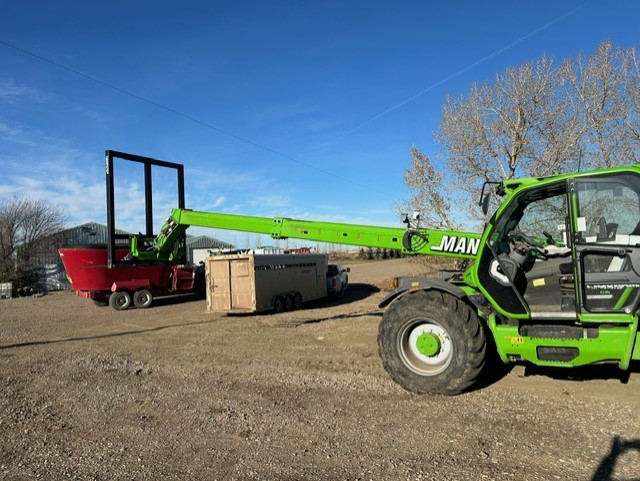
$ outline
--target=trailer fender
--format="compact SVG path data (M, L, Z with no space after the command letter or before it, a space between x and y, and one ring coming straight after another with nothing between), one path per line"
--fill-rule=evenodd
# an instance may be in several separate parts
M150 283L148 279L133 279L135 280L121 281L116 281L112 284L111 289L112 292L115 292L119 290L126 290L134 292L142 288L151 289Z
M382 300L379 304L378 308L383 308L387 306L396 299L410 291L434 289L449 293L461 299L465 298L467 295L460 287L443 280L434 278L408 277L400 279L400 286Z

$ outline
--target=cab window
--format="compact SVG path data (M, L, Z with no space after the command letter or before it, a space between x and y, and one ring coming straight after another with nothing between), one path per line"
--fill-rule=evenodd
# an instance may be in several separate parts
M578 190L577 240L580 243L602 243L628 245L636 245L640 239L640 181L637 176L627 175L622 175L608 178L599 178L591 182L581 182L577 184Z

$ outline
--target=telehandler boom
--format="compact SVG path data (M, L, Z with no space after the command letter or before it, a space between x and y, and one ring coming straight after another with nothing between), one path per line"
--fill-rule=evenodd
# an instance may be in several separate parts
M437 255L470 259L475 259L481 237L479 233L412 228L408 229L301 220L282 217L269 218L209 212L201 212L178 208L172 210L171 215L160 230L160 234L154 237L136 236L131 239L131 252L134 257L143 261L170 261L181 254L180 241L189 226L207 227L249 232L269 235L275 239L297 238L312 241L392 249L414 254Z
M296 220L282 217L265 218L193 211L182 208L174 209L158 235L133 236L130 240L131 262L135 265L178 262L183 257L185 229L193 225L268 234L277 239L288 238L395 249L412 254L457 257L471 261L461 277L452 280L407 278L379 304L385 310L378 332L379 351L384 367L396 383L415 393L455 395L471 387L482 371L489 345L504 363L523 361L542 366L570 367L608 363L616 364L621 370L628 370L632 362L640 360L640 335L638 331L640 300L640 164L540 178L526 178L496 183L495 192L483 191L481 202L486 215L490 197L502 196L502 202L486 224L482 234L424 229L409 225L406 229Z

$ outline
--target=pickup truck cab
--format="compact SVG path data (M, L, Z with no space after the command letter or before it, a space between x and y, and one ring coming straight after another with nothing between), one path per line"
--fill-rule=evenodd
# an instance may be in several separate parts
M348 272L350 272L350 268L346 268L339 264L329 264L327 272L327 293L331 296L341 297L343 296L348 284Z

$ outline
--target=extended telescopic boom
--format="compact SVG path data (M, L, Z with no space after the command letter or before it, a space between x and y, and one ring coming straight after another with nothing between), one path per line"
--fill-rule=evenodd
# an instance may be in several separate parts
M175 208L161 229L160 234L154 238L138 236L131 239L131 252L134 257L143 260L171 261L175 259L179 250L176 243L180 242L186 229L190 226L196 226L249 232L268 235L275 239L295 238L310 241L399 250L409 254L435 255L471 259L475 258L481 237L481 233L475 233L444 230L413 228L398 228L327 222L300 220L283 217L270 218L197 211Z

